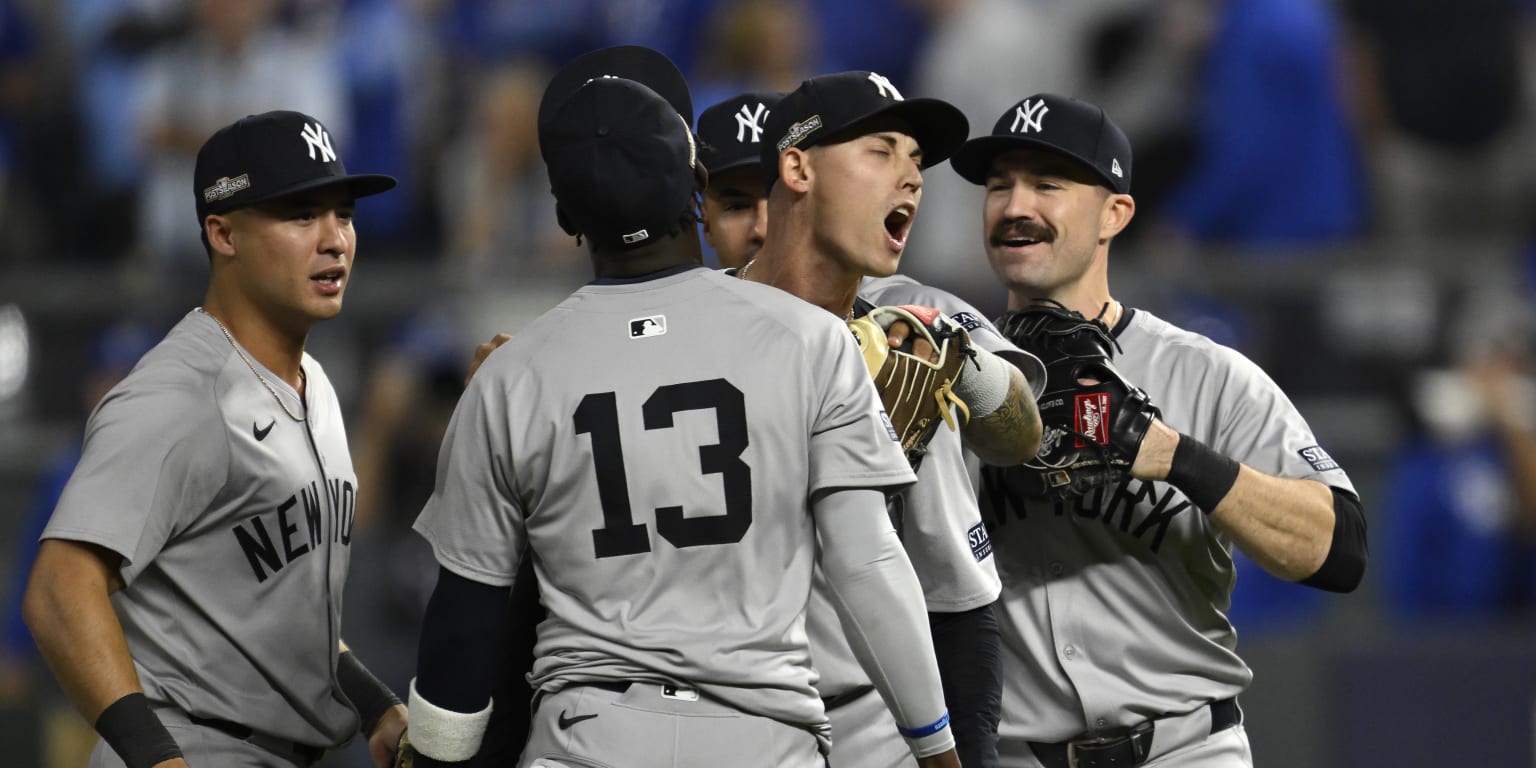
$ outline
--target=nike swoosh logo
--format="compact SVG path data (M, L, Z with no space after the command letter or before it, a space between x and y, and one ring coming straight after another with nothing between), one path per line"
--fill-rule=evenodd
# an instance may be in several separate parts
M580 722L596 718L598 714L581 715L573 717L567 717L567 712L563 709L558 718L558 725L561 730L569 729L573 725Z
M275 418L273 418L266 427L257 427L253 421L253 431L255 438L258 442L264 440L264 439L275 425Z

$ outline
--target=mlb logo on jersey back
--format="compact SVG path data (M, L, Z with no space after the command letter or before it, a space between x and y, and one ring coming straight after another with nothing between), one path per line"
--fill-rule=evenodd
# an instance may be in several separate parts
M1087 436L1101 445L1109 445L1108 426L1109 394L1101 392L1075 395L1074 430L1081 435ZM1079 436L1075 441L1075 447L1086 447L1087 443Z
M979 522L968 530L967 539L975 560L979 562L992 554L992 546L989 533L986 528L984 523Z
M631 339L664 335L666 331L666 315L651 316L629 320L629 335Z
M1307 461L1316 471L1325 471L1338 469L1339 465L1326 451L1319 446L1312 446L1298 450L1301 457Z

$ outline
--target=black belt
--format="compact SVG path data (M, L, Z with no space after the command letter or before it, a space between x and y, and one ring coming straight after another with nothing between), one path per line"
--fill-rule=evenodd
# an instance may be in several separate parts
M1028 742L1032 752L1045 768L1126 768L1144 763L1150 755L1156 718L1132 726L1096 732L1096 735L1056 743ZM1241 722L1241 712L1234 698L1210 702L1211 724L1210 733L1215 734Z
M846 705L875 690L874 686L868 685L854 688L839 694L823 697L824 709L829 712Z
M302 744L257 732L246 726L226 720L188 715L188 719L195 724L214 729L306 767L320 761L326 750L321 747Z

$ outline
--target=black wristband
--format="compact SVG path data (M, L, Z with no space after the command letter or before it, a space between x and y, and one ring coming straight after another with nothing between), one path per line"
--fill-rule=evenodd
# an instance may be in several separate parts
M128 768L149 768L161 762L182 756L182 751L169 732L153 711L145 694L136 692L121 697L106 708L95 721L94 728Z
M1167 481L1183 492L1195 505L1208 515L1228 493L1236 482L1241 467L1240 463L1215 451L1191 436L1181 433L1170 466Z
M371 736L378 722L388 710L402 702L390 688L371 673L351 651L340 653L337 666L337 677L340 688L357 710L360 718L360 733L365 739Z

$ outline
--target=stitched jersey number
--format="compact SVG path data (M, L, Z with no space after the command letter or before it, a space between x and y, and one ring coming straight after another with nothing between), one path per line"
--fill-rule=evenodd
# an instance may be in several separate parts
M704 474L721 474L724 493L724 515L686 517L681 505L656 508L656 527L661 536L678 548L739 542L752 523L751 470L739 457L749 444L743 394L723 378L663 386L655 390L641 407L646 430L672 428L676 412L711 409L716 413L719 443L699 447L699 470ZM574 414L577 434L590 434L604 525L592 531L596 557L602 558L650 552L651 548L646 525L635 522L630 502L614 391L585 395Z

